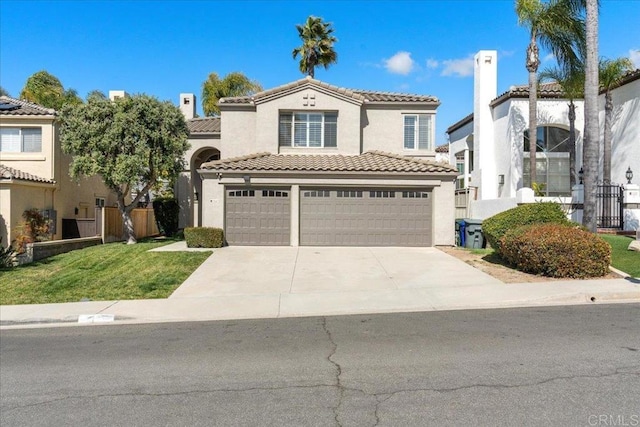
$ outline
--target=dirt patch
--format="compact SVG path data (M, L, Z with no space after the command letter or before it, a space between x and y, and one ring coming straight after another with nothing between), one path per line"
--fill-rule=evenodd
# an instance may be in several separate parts
M437 247L442 251L457 258L505 283L515 283L544 282L562 280L569 280L567 279L559 279L536 275L525 273L506 266L500 258L493 254L477 254L473 253L469 250L457 247ZM616 273L610 273L603 279L608 279L621 278Z

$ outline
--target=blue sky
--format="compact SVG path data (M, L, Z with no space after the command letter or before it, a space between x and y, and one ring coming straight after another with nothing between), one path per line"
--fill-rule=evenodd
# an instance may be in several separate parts
M23 1L1 0L0 5L0 85L16 97L30 74L44 69L58 77L66 88L75 88L83 98L91 90L125 90L130 93L146 93L177 104L179 92L194 92L200 101L201 85L211 71L222 76L237 70L260 82L264 88L275 87L303 77L290 53L299 43L295 24L303 23L309 15L319 16L332 23L337 37L338 63L327 70L317 69L316 78L334 85L357 89L403 92L438 96L442 103L437 116L437 145L446 142L446 128L472 111L473 80L471 56L480 49L498 50L498 92L506 91L511 85L527 83L524 62L528 31L517 25L513 0L337 1L308 2L302 1ZM600 31L600 55L612 58L629 56L640 68L640 0L601 0ZM553 60L547 58L542 67L553 65Z

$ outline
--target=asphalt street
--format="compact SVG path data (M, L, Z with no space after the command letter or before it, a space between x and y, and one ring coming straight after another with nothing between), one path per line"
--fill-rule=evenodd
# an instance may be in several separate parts
M640 304L615 304L605 305L275 319L112 326L102 325L0 331L0 426L140 426L153 425L182 426L292 426L559 425L640 425Z

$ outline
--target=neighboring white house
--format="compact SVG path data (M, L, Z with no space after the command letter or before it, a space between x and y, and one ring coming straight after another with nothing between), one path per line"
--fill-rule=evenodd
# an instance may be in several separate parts
M482 219L516 205L516 191L529 186L528 113L528 85L514 86L502 94L497 95L497 51L485 50L477 53L474 58L474 112L448 127L450 163L457 165L459 172L456 189L474 189L475 196L470 215ZM537 110L538 131L537 172L537 181L544 184L542 190L545 196L570 204L572 187L579 182L579 176L570 174L569 115L568 101L557 83L541 83L539 87ZM627 167L640 173L640 69L626 77L620 86L613 91L614 109L612 152L612 182L620 184L627 183L624 178ZM582 165L582 137L584 126L583 100L573 100L576 107L576 129L575 170L579 171ZM604 95L600 94L600 126L604 126Z
M74 237L74 229L65 230L63 219L77 219L94 218L96 207L116 204L116 195L106 188L99 176L83 178L76 182L69 177L69 167L71 157L62 153L59 140L59 126L56 120L56 111L22 100L1 96L0 101L0 235L3 247L14 240L18 232L17 227L23 219L22 214L29 209L37 209L50 220L51 239ZM74 224L73 220L65 224Z
M435 114L440 101L431 96L343 89L308 77L249 97L222 98L219 103L221 118L189 119L191 149L186 158L188 167L177 187L177 196L185 210L181 223L225 228L228 243L251 245L416 246L453 245L455 168L435 161Z

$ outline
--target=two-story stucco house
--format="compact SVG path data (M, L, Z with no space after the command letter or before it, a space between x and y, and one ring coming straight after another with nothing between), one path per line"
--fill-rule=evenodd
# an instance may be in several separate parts
M439 102L437 97L344 89L308 77L297 81L250 96L221 99L219 103L221 114L220 119L195 119L189 121L192 148L187 159L190 169L184 174L181 192L193 188L186 198L191 200L193 224L225 228L228 244L246 245L417 246L450 245L454 243L454 183L457 173L450 165L435 162L435 116Z
M63 154L59 142L59 131L55 111L36 104L13 98L2 96L0 100L0 234L4 247L14 239L24 211L30 209L37 209L50 219L51 239L61 239L63 235L62 218L93 218L96 206L114 205L116 201L115 196L104 185L99 176L73 181L69 175L70 156Z
M457 188L478 190L468 215L481 219L515 206L518 190L531 186L529 170L530 160L528 126L529 90L527 85L512 86L502 94L497 94L497 52L493 50L479 51L474 58L474 112L448 127L450 163L457 164L459 172ZM572 187L579 182L579 171L582 166L582 138L584 126L584 102L581 98L573 101L576 108L575 124L576 138L575 152L571 147L569 135L569 102L558 83L553 82L539 84L537 107L537 181L544 185L539 189L545 196L571 205ZM612 183L624 184L626 170L640 171L639 119L640 115L640 69L628 74L612 92L614 110L612 128ZM601 163L604 120L604 95L601 91L599 100L601 133L600 137ZM570 174L572 155L575 163L575 175ZM602 182L602 168L598 180Z

